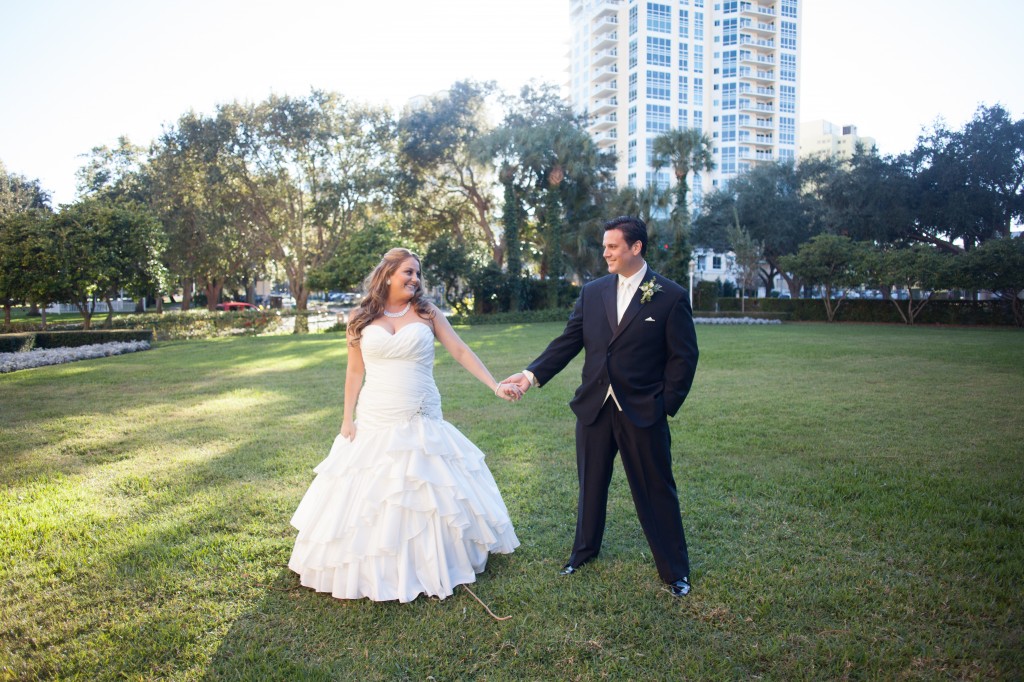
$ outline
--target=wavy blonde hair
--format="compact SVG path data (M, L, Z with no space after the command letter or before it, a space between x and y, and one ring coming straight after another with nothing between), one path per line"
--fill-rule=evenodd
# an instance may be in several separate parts
M347 327L349 343L357 345L366 326L382 315L387 300L390 279L407 258L414 258L420 265L422 261L418 255L405 248L393 248L385 254L380 262L363 282L367 294L349 320ZM419 316L432 321L435 313L431 305L423 296L422 276L411 301L413 307Z

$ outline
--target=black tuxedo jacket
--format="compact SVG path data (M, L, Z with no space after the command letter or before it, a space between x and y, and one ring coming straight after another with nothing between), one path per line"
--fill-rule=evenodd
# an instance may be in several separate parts
M665 415L674 416L683 403L692 385L698 358L698 348L687 291L674 282L657 274L648 266L642 286L653 280L662 287L648 302L641 304L642 291L638 288L627 308L620 323L616 322L617 275L608 275L585 285L582 289L565 329L528 368L534 375L539 385L543 385L565 367L582 349L585 353L582 381L569 405L583 425L593 424L606 398L609 382L625 414L637 427L649 427Z

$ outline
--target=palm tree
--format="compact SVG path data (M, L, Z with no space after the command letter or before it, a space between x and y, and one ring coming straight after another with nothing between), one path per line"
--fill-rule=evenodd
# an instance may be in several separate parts
M654 159L652 164L656 173L669 164L673 168L676 178L676 200L672 213L673 223L676 229L685 229L689 224L687 200L688 191L687 178L690 172L711 171L715 168L712 153L712 139L698 128L686 128L666 131L655 138L652 147Z

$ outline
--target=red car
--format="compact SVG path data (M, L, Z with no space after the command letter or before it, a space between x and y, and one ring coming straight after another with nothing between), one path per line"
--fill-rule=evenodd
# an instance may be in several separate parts
M227 302L216 305L216 310L230 311L253 310L258 309L257 306L243 302Z

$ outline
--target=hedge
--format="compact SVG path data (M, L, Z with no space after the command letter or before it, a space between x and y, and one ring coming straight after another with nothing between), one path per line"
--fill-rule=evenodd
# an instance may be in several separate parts
M110 330L42 331L0 335L0 352L25 352L35 349L46 349L76 347L113 342L145 341L152 344L154 335L151 329L141 329L137 330Z
M914 324L978 325L1011 326L1015 324L1012 310L1008 303L995 300L981 301L937 299L929 301L916 315ZM827 316L824 303L821 299L797 299L762 298L746 300L745 307L748 315L754 316L758 313L786 313L790 321L827 321ZM891 301L870 299L847 299L839 306L835 322L905 323ZM717 302L718 310L724 312L734 312L740 310L740 300L735 298L719 298ZM905 312L907 302L900 299L899 305Z

